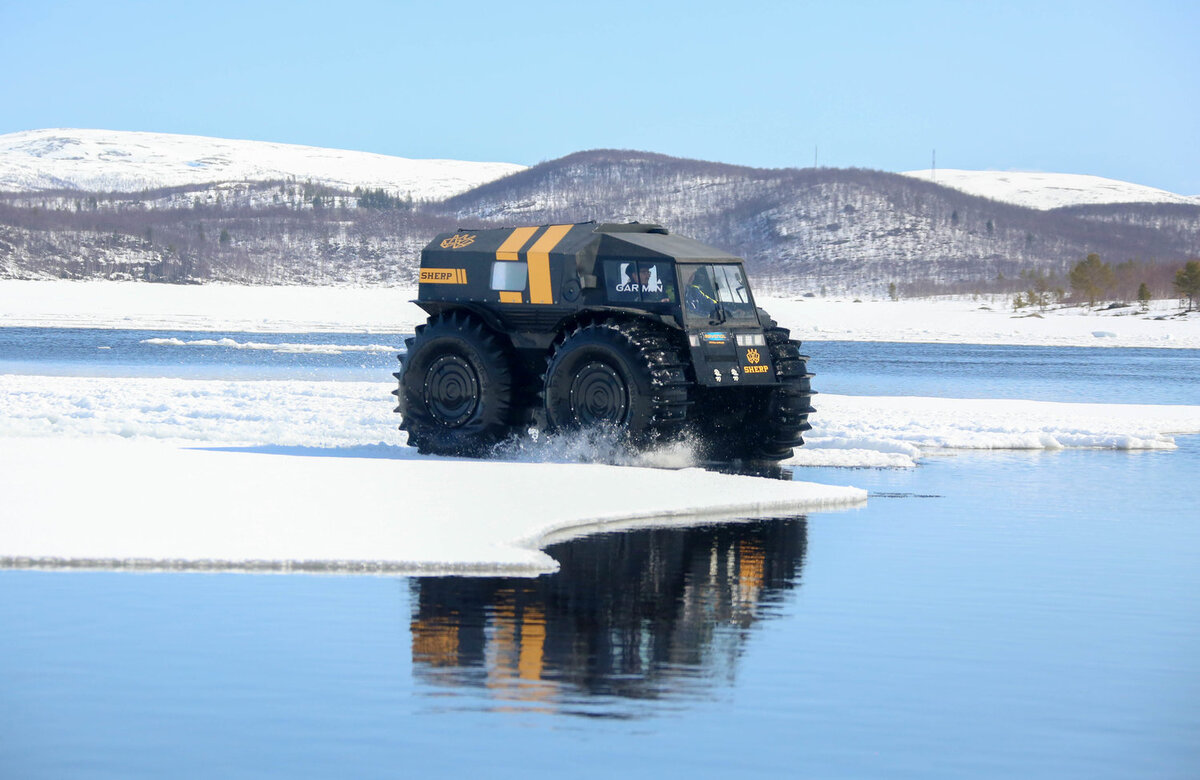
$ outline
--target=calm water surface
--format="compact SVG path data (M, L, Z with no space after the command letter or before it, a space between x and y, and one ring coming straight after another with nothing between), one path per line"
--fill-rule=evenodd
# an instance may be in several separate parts
M914 470L800 469L797 478L867 487L873 496L863 509L741 524L599 535L550 547L562 570L540 578L429 578L0 571L0 777L486 776L721 776L774 773L805 777L1031 777L1127 778L1200 776L1200 532L1195 501L1200 439L1186 436L1172 452L971 453L930 459ZM854 345L822 377L848 382L872 365L864 384L933 387L891 345ZM1010 348L923 345L911 359L972 366L941 372L940 395L976 394L983 364L1006 365ZM1074 375L1055 376L1054 356L1076 361L1075 350L1039 349L1024 361L1048 366L1031 385L1079 401ZM1191 380L1176 375L1190 357L1156 351L1165 367L1145 392L1160 403L1186 397ZM1143 359L1140 350L1097 350L1080 371L1094 379ZM81 374L95 371L51 352L45 360ZM813 343L814 362L834 359ZM282 362L281 374L312 369ZM334 375L362 367L323 366ZM353 343L322 333L320 343ZM997 387L1014 385L997 370Z

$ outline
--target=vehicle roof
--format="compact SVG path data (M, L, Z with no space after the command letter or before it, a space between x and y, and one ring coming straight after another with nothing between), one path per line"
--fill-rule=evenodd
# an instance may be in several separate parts
M492 255L504 247L525 253L538 244L539 238L554 229L563 234L547 251L551 256L572 255L580 259L609 256L658 258L685 261L740 262L741 258L726 251L684 236L670 234L659 225L647 223L612 224L608 223L585 222L569 224L476 229L460 228L453 233L438 234L424 250L427 257L473 253ZM510 240L518 230L527 236L516 250ZM470 239L468 244L456 246L454 239Z
M608 234L605 238L636 247L647 252L671 258L680 261L718 261L725 262L742 260L738 256L687 237L678 235L646 233L623 233L619 234ZM602 244L602 254L619 253L610 251Z

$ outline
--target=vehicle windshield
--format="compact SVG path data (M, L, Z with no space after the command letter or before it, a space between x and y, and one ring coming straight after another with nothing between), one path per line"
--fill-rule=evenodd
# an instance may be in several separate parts
M679 272L683 296L683 310L687 324L705 326L724 324L733 325L746 325L757 324L756 310L750 296L749 287L740 265L730 264L679 264Z

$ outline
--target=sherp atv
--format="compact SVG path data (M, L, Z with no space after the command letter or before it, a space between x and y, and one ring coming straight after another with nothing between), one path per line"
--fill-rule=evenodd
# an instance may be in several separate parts
M783 460L804 441L812 391L800 344L754 303L740 258L651 224L574 224L459 231L438 236L422 251L417 304L431 316L406 343L395 393L409 443L423 453L483 456L497 443L533 428L554 432L596 427L615 430L636 447L692 434L710 459Z

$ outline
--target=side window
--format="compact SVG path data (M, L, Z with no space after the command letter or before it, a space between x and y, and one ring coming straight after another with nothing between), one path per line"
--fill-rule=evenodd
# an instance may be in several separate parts
M677 298L673 263L664 262L621 260L604 261L605 284L609 301L621 303L639 302L648 303L675 302Z
M503 261L495 261L492 266L491 283L491 289L501 291L522 291L526 288L528 275L528 266L526 262Z
M648 302L673 302L677 301L675 286L673 264L660 262L641 262L639 266L639 280L643 301Z
M604 262L605 283L608 300L615 302L641 302L640 286L638 282L638 271L636 262L623 260L610 260Z

